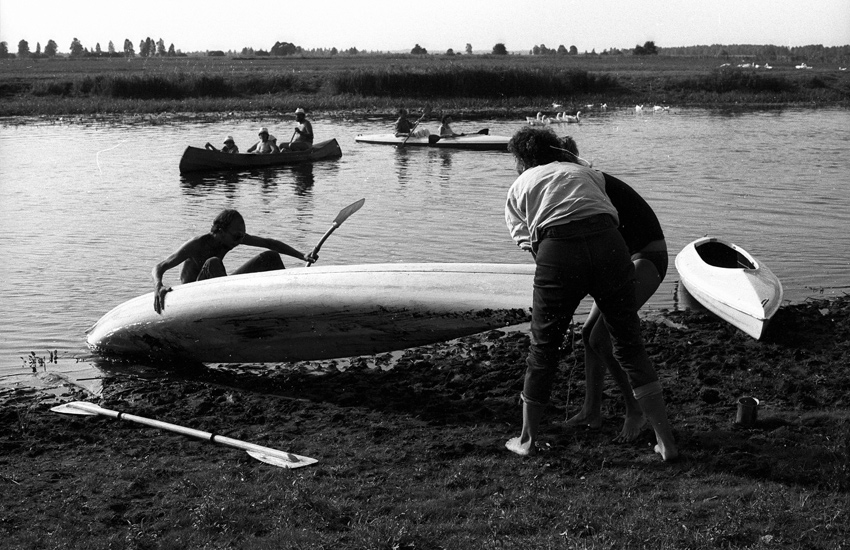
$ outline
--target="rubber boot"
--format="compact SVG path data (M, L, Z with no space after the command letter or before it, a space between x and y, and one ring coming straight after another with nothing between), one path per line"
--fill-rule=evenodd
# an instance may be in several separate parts
M655 452L659 453L665 461L674 459L678 457L678 451L667 416L660 382L656 381L634 389L634 395L645 417L649 422L655 432L657 441Z
M523 424L520 436L511 439L505 443L506 448L518 455L523 456L529 456L536 453L536 447L537 431L545 409L545 405L530 401L522 396L523 410Z

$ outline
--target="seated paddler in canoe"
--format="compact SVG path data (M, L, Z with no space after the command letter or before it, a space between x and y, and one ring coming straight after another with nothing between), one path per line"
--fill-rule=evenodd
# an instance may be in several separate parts
M233 136L227 136L224 142L223 146L220 150L208 142L205 144L205 148L208 150L231 154L239 153L238 147L235 143Z
M239 245L243 245L267 249L232 272L233 274L251 273L285 269L281 254L296 258L302 261L313 263L319 258L315 251L305 254L278 240L247 234L245 220L237 210L225 209L215 218L209 233L195 237L183 244L180 248L154 267L151 273L155 283L154 308L157 313L161 313L165 306L165 297L172 287L166 287L162 281L165 272L183 263L179 279L184 284L228 275L223 262L225 255Z
M292 136L288 144L281 144L279 147L281 152L291 151L293 152L304 151L308 151L312 148L314 140L314 135L311 122L306 117L306 113L304 109L299 107L295 110L296 124Z
M279 153L280 151L276 143L276 138L272 135L271 135L266 127L261 127L258 133L259 141L248 148L247 152L254 154L266 154Z

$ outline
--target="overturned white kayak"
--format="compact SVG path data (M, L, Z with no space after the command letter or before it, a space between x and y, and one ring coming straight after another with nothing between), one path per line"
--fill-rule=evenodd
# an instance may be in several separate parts
M355 139L356 142L365 143L401 146L446 148L485 151L506 151L510 137L477 133L454 137L442 137L434 134L410 137L405 142L405 136L398 137L394 134L357 135Z
M674 260L681 282L689 293L711 312L758 340L763 336L769 321L779 308L783 298L783 288L778 278L764 265L742 248L718 238L704 237L687 244Z
M87 343L94 351L106 355L139 356L156 360L187 359L203 362L270 362L327 359L381 353L438 342L527 321L531 305L534 264L425 263L421 264L380 264L300 268L232 276L175 286L166 296L163 314L154 312L153 292L130 300L106 313L88 332Z

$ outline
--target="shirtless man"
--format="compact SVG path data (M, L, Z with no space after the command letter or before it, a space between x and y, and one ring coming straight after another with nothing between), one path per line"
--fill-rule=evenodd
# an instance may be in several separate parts
M311 122L306 119L305 109L298 107L295 112L297 125L294 130L293 139L288 148L293 151L307 151L311 149L314 140L314 136Z
M244 220L237 210L224 210L215 218L209 233L190 239L175 252L154 267L151 273L155 283L154 310L160 314L165 306L165 296L172 288L163 286L162 279L164 273L182 263L181 280L183 284L227 275L223 262L224 255L240 244L268 249L235 270L233 274L249 273L285 269L280 253L308 262L315 262L319 257L313 252L306 255L280 241L247 234Z
M270 154L279 152L279 148L276 144L276 138L270 135L267 128L263 127L259 131L258 135L260 139L247 150L248 153L259 154Z

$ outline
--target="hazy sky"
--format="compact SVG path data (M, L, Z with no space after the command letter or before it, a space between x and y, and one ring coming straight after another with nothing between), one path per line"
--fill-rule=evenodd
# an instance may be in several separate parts
M530 0L431 0L420 2L405 0L244 1L231 0L0 0L0 41L6 41L10 52L16 52L19 40L26 39L32 52L52 38L61 53L67 53L74 37L92 51L98 42L105 51L110 40L120 52L127 37L138 51L139 42L148 37L185 52L212 50L270 49L276 41L289 42L306 49L327 48L393 51L409 51L416 43L435 54L451 48L462 53L469 42L477 53L490 52L495 43L504 43L509 51L526 51L542 43L551 48L576 46L580 52L616 48L626 49L653 40L658 47L721 44L767 44L791 46L818 44L833 46L850 45L850 0L816 0L808 3L797 0Z

